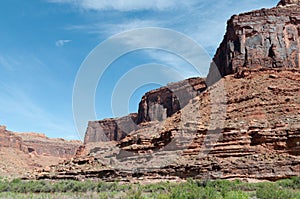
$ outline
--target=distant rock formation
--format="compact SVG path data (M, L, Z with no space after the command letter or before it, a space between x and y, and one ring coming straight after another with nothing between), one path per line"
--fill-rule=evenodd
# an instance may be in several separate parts
M18 133L12 132L7 130L5 126L0 126L0 176L5 177L14 178L23 176L26 172L31 172L35 169L41 168L45 168L51 165L56 164L66 159L71 158L80 153L82 143L79 141L69 141L62 139L52 139L47 137L43 134L31 133Z
M209 85L219 80L216 74L218 70L222 76L235 73L241 68L245 67L248 68L259 67L278 68L282 67L289 68L300 68L300 42L299 38L300 26L300 10L299 1L287 0L282 0L278 5L290 5L288 6L281 6L268 9L263 9L233 16L231 18L227 23L227 31L222 42L213 59L214 63L211 65L207 80Z
M6 126L0 126L0 147L13 148L21 151L28 154L33 153L37 155L41 155L50 156L61 158L69 158L74 156L81 143L80 141L69 141L62 139L52 139L47 137L43 134L33 133L17 133L6 130Z

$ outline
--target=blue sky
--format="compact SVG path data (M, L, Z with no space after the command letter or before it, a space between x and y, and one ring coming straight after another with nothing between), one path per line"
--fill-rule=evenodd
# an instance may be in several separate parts
M0 76L0 124L5 125L12 131L25 132L41 132L50 137L62 137L68 139L78 139L76 127L73 120L72 103L72 96L74 81L82 63L91 51L102 42L116 34L136 28L151 27L158 27L171 29L186 35L203 47L209 56L213 55L224 35L227 20L231 15L264 7L274 7L278 2L274 0L229 0L225 1L209 0L189 0L185 1L167 0L154 0L150 1L138 0L116 0L112 1L102 0L34 0L29 1L15 0L1 0L0 5L0 44ZM97 118L102 119L121 115L114 115L111 106L113 91L121 77L135 67L151 63L161 64L179 72L180 76L172 76L171 80L177 80L199 75L189 64L175 55L160 50L148 49L131 52L121 57L112 63L101 79L96 92L95 103ZM129 113L137 110L138 102L144 92L159 87L159 83L149 83L138 86L129 99L123 99ZM204 66L201 76L205 76L209 66Z

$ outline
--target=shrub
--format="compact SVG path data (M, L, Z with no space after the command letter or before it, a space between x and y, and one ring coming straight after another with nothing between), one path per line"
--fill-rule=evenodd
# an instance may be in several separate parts
M276 186L265 186L267 187L258 188L258 190L256 192L256 196L261 199L287 199L296 198L296 193L286 189L282 189Z
M248 199L249 197L247 194L241 191L231 191L227 193L226 192L224 199Z

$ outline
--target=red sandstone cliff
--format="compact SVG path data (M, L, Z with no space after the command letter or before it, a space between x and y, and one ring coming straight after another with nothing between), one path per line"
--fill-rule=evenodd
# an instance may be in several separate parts
M263 9L259 10L232 16L230 20L227 23L227 30L223 40L213 59L214 63L210 66L210 71L207 77L208 84L210 85L218 80L216 73L219 71L222 76L235 73L240 69L244 67L248 68L259 67L278 68L282 67L287 68L300 68L300 43L299 39L300 29L300 12L299 1L281 1L280 5L286 5L284 6L279 6L269 9Z
M138 113L133 113L127 116L119 118L114 118L97 121L89 121L87 129L85 135L84 143L86 144L95 142L112 141L119 141L121 140L133 131L143 127L140 124L144 122L157 121L161 121L171 116L182 108L187 105L189 101L206 89L205 79L201 78L192 78L175 83L171 83L166 86L160 88L146 93L143 97L139 105Z
M111 142L99 143L96 147L92 147L91 153L35 173L27 177L38 179L83 179L92 178L110 181L119 180L129 181L151 179L185 179L189 177L198 178L227 179L231 178L275 180L295 176L300 176L300 107L299 28L300 5L299 1L287 0L282 0L276 8L264 9L233 16L228 22L227 32L214 57L215 64L211 66L207 79L209 87L201 91L181 109L175 113L169 115L161 96L167 96L166 101L176 107L176 100L169 100L173 95L166 89L161 93L155 91L147 93L140 104L146 107L152 102L163 107L159 110L159 114L154 114L146 108L141 115L142 121L149 121L150 115L158 115L157 119L165 120L141 123L140 127L118 142ZM216 78L216 69L220 70L222 79Z

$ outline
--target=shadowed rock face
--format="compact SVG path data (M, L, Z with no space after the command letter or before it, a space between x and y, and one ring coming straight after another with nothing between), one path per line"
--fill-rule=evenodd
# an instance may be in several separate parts
M281 1L279 5L285 5L289 4L289 6L281 6L269 9L264 9L255 11L233 16L227 23L227 31L222 42L213 59L214 62L211 66L207 79L209 86L220 78L216 78L217 68L223 76L237 72L240 68L245 67L249 68L258 67L278 68L282 67L289 68L300 68L300 42L299 38L300 30L300 10L299 1Z
M87 130L85 134L84 142L85 144L93 142L118 141L122 139L127 136L130 132L137 129L138 128L136 124L137 116L138 115L133 113L127 116L119 118L116 118L106 119L98 121L90 121L88 124Z
M189 101L206 89L205 79L201 78L192 78L175 83L171 83L166 86L149 92L144 95L139 105L139 109L137 114L134 113L124 117L107 119L102 120L98 121L89 121L87 129L85 136L84 143L114 141L120 141L125 137L131 132L140 128L140 124L144 122L157 121L161 121L171 116L182 108L187 105Z
M178 82L169 84L166 86L149 92L144 95L139 105L138 117L137 122L138 124L143 122L154 121L161 121L166 119L166 118L171 116L178 111L187 105L189 101L198 95L206 89L206 84L205 79L201 78L192 78Z

